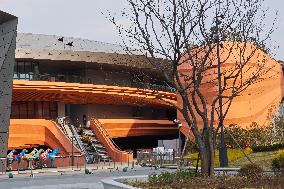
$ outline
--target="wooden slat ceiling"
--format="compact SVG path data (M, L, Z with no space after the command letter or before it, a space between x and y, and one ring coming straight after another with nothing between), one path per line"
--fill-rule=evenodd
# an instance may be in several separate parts
M140 105L164 107L172 107L168 102L176 104L176 94L168 92L160 91L154 91L146 89L133 88L127 87L110 86L102 85L85 84L73 83L57 82L39 81L13 80L13 101L55 101L68 103L73 104L103 104L126 105Z

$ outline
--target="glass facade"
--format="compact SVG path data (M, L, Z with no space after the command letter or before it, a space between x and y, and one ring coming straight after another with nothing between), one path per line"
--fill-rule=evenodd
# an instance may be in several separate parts
M24 80L35 80L35 75L37 71L38 65L38 63L32 62L16 62L14 68L14 72L13 79Z
M14 119L56 119L57 117L57 102L24 102L18 101L12 103L11 118Z
M154 77L150 77L142 73L137 72L133 72L126 70L115 70L99 68L95 69L77 68L76 70L73 66L68 67L68 66L63 67L59 65L55 66L48 66L48 63L40 64L38 62L20 61L16 61L14 69L14 75L13 79L22 80L34 80L56 82L83 83L102 85L107 85L127 87L133 87L174 92L175 90L169 85L164 81L162 81Z

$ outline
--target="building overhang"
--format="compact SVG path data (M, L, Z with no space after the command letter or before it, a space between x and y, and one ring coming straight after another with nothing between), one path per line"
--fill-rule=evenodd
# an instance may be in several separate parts
M99 85L87 84L71 83L59 82L37 81L15 80L13 82L13 101L49 101L62 102L72 104L101 104L122 105L145 106L162 107L171 108L172 104L176 104L176 94L168 92L160 91L155 91L146 89L125 87L113 86Z

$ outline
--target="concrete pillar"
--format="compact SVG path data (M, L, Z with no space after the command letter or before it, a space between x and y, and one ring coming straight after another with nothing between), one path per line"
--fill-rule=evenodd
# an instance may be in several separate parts
M71 115L71 108L70 104L65 104L65 109L64 107L65 111L65 115L70 117Z
M12 85L13 71L15 60L16 37L17 33L17 17L14 16L1 11L0 12L0 41L1 39L0 48L0 172L6 171L6 161L7 160L3 159L7 157L8 142L8 138L9 134L8 135L9 128L11 108L12 90Z
M61 102L59 102L57 103L58 109L58 117L65 117L65 103Z

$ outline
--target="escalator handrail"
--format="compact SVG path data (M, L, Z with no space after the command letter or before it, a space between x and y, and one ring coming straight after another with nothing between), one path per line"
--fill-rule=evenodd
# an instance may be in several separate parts
M122 149L114 142L112 138L108 132L102 125L98 119L93 119L96 123L96 124L101 131L102 134L106 136L106 137L110 139L110 140L113 144L119 151L123 151L124 150L120 150Z
M79 146L80 149L84 154L86 158L86 159L88 163L91 159L91 157L88 153L80 138L79 137L79 136L74 126L71 122L70 118L66 117L64 117L64 120L68 121L66 122L70 129L76 141Z

